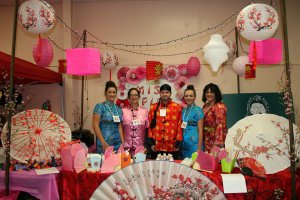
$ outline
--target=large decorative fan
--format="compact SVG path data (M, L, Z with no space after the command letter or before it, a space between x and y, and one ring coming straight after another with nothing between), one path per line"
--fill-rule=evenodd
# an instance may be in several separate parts
M74 163L73 163L75 171L78 173L79 173L87 168L87 152L83 149L79 149L81 150L77 151L74 157Z
M257 114L255 115L249 116L239 121L233 126L229 130L226 139L225 143L226 149L230 149L234 151L239 152L237 158L250 157L254 158L262 164L266 170L266 174L272 174L284 170L290 166L289 151L289 123L287 119L283 117L271 114ZM293 126L294 135L298 138L297 129L296 125ZM299 143L295 143L295 150L299 149Z
M71 132L69 127L67 123L60 117L54 113L44 110L33 109L21 112L17 114L12 117L11 130L11 134L10 155L17 160L26 163L29 159L38 161L39 162L43 160L50 160L52 156L56 157L60 156L58 149L62 142L67 142L71 141ZM3 133L1 136L2 142L5 148L8 145L6 139L7 140L8 127L7 122L3 129Z
M199 172L188 167L174 162L162 161L148 161L135 164L118 171L105 180L96 190L91 198L92 200L103 199L170 199L226 199L224 195L214 183L208 178Z

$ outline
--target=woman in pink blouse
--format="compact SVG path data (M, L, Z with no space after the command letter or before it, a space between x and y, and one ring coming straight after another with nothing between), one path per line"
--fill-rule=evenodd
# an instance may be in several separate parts
M124 149L127 150L133 155L136 148L136 147L140 146L144 146L145 135L146 127L147 129L149 124L148 119L148 113L147 109L143 108L144 107L139 106L140 92L137 88L131 88L128 92L128 98L130 105L122 109L123 113L122 119L122 125L124 133Z
M204 119L204 125L203 123L204 129L205 151L210 153L213 146L224 147L227 132L226 117L227 110L226 106L222 101L222 95L220 90L218 86L212 83L211 84L206 85L203 91L202 101L206 104L203 105Z

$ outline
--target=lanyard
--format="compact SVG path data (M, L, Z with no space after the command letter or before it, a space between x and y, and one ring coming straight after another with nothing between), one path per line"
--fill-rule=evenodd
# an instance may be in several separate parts
M111 107L106 103L108 102L105 102L105 106L109 109L109 113L110 112L113 117L114 115L115 114L111 111ZM115 112L116 110L117 115L119 115L118 110L116 108L115 104L113 104L114 108Z
M191 111L195 105L195 104L194 102L191 106L185 109L184 110L183 117L183 121L186 122L187 122L189 115ZM186 117L186 114L185 114L188 109L189 111L187 115Z

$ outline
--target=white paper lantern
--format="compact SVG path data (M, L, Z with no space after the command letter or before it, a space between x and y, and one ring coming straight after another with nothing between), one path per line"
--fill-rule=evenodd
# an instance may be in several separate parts
M30 0L25 2L19 7L18 14L18 21L23 28L27 31L36 34L40 34L45 33L52 29L54 27L56 20L55 16L55 12L52 6L46 2L44 1Z
M112 69L119 65L119 60L118 56L114 53L108 52L104 52L106 53L102 53L100 57L101 62L103 67L103 69Z
M272 37L278 28L279 24L279 18L277 13L275 9L272 7L266 4L252 4L248 6L241 10L237 18L236 23L237 28L242 36L246 39L249 40L264 40L269 38Z
M222 63L223 63L228 60L228 54L229 48L224 42L222 38L222 35L218 34L214 34L212 35L211 36L210 41L205 45L203 49L204 53L204 60L208 62L211 66L213 71L216 72L217 72Z
M233 70L236 74L240 76L244 76L245 74L245 65L248 64L252 64L249 61L249 60L248 56L240 56L236 58L233 63Z

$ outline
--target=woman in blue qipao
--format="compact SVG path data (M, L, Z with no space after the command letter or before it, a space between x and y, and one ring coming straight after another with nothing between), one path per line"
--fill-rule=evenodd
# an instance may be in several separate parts
M121 124L122 118L121 119L122 114L122 110L114 103L117 93L117 87L113 81L107 81L105 88L105 92L106 102L98 103L95 107L93 113L93 128L96 135L96 149L97 153L104 153L107 147L114 146L114 150L117 150L124 141L123 136L123 132Z
M184 99L187 105L182 111L182 121L183 121L181 126L183 130L183 134L182 151L183 158L190 157L191 157L192 153L197 151L200 150L204 150L203 139L203 122L204 114L201 108L200 107L195 105L196 93L196 92L193 85L188 85L186 90L184 92Z

